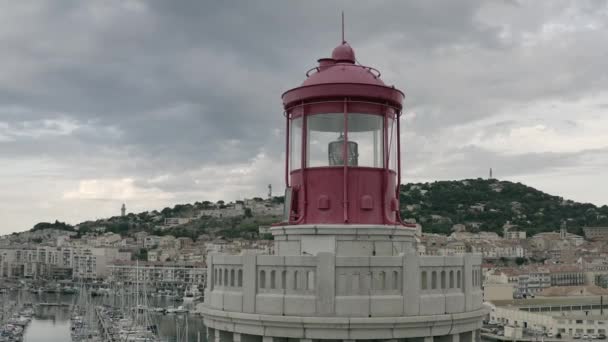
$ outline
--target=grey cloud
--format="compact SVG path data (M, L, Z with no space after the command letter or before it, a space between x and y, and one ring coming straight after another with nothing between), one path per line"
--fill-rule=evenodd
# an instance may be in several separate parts
M501 155L471 147L452 146L450 128L492 117L519 106L557 98L574 101L607 89L606 62L608 29L563 31L558 39L552 38L529 45L526 39L540 35L547 23L606 22L606 3L594 1L522 2L442 1L378 1L370 2L332 1L285 2L143 1L84 2L75 0L39 3L4 2L0 20L1 63L6 67L0 70L0 122L11 127L65 117L79 126L65 135L18 136L9 142L0 134L0 156L17 160L50 160L60 165L57 177L70 184L93 178L134 178L137 186L181 194L175 201L220 192L256 191L260 184L281 184L284 122L279 94L303 82L304 72L339 43L339 11L346 11L346 38L354 47L360 62L381 68L385 81L406 90L406 113L416 113L415 119L406 115L405 161L430 176L456 178L485 173L489 163L509 175L574 165L581 160L574 155ZM253 170L244 177L229 178L213 183L199 177L221 176L201 170L208 166L228 170L252 164L259 169L255 156L265 153L264 169ZM524 118L514 111L513 117L483 128L484 137L502 134ZM167 174L169 179L153 184L148 180ZM552 115L543 114L539 120L545 120Z

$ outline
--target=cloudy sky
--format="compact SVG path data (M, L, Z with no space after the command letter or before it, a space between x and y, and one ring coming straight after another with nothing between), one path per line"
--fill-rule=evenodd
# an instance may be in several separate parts
M29 229L36 222L60 219L71 223L118 214L123 201L133 213L177 204L205 200L230 200L265 194L267 183L282 193L283 125L280 93L303 82L304 72L340 42L340 10L346 11L346 38L356 50L358 61L381 69L385 83L394 84L406 92L403 140L405 181L426 181L486 177L491 166L499 179L519 181L556 195L600 205L608 204L606 181L608 166L608 13L607 1L255 1L146 1L132 0L100 1L0 1L0 233Z

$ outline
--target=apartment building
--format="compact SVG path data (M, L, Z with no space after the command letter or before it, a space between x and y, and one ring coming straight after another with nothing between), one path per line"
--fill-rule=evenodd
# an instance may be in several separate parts
M159 288L163 288L204 284L206 277L206 269L203 263L189 263L149 262L121 261L109 265L109 280L114 282L121 283L126 285L144 282L149 285Z
M38 247L27 247L5 248L0 249L0 277L9 278L51 278L59 274L71 274L74 279L99 279L107 276L107 266L109 262L117 260L130 260L130 253L122 253L116 248L72 247L58 247L40 246Z

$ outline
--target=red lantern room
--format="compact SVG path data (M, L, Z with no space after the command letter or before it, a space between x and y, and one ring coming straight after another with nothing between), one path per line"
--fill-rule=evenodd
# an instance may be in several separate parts
M290 224L366 224L394 225L400 224L398 186L400 182L400 127L399 122L404 94L393 86L384 85L378 70L357 63L354 51L348 43L344 42L333 50L331 58L318 59L319 65L306 72L307 78L301 86L287 91L282 96L287 122L287 154L285 170L286 186L286 221Z

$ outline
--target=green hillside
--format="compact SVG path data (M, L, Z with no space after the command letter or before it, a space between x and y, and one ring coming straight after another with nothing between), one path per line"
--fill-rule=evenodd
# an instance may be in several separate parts
M503 225L509 223L527 231L529 236L539 232L556 230L565 222L570 232L580 233L583 226L608 225L608 206L598 207L592 204L575 202L547 194L523 184L491 179L469 179L456 181L441 181L430 183L412 183L400 186L401 215L404 220L414 220L422 225L423 231L428 232L449 234L455 224L464 224L468 231L492 231L501 234ZM103 227L108 231L128 235L134 232L143 230L160 235L168 234L195 238L201 234L209 234L231 238L241 237L250 239L258 238L258 226L271 224L282 220L277 216L257 216L246 210L242 217L222 218L202 217L186 224L164 230L158 228L165 218L176 217L190 217L201 209L218 208L225 206L224 200L214 203L203 201L192 204L179 204L171 208L135 214L131 213L123 217L113 217L101 220L84 222L78 225L78 235L93 231L98 227ZM60 222L38 224L32 230L37 230L50 228L71 230L75 228ZM283 201L283 197L276 197L271 200L279 205Z
M509 223L527 231L529 236L539 232L558 230L563 221L570 232L580 233L582 226L608 225L608 206L599 207L588 203L578 203L545 193L523 184L493 179L469 179L457 181L442 181L430 183L417 183L402 185L400 197L402 219L412 218L423 225L423 231L449 234L454 224L464 224L469 231L492 231L501 234L503 225Z

